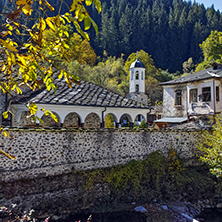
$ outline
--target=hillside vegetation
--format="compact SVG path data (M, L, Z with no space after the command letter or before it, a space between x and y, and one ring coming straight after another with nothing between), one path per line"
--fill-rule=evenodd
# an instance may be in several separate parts
M102 0L102 11L101 15L95 17L100 30L99 34L95 39L91 32L92 40L92 45L97 55L101 55L105 49L110 56L120 56L122 52L127 57L133 52L142 49L151 55L154 60L156 67L163 69L167 69L171 72L182 71L182 63L192 57L195 65L202 61L202 54L199 45L208 37L212 30L222 31L222 14L213 7L206 9L203 4L193 3L181 0Z

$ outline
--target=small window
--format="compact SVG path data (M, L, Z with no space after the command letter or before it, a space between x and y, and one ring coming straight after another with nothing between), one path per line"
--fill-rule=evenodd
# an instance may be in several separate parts
M141 78L143 81L144 78L143 71L141 74Z
M139 78L139 73L140 72L136 71L136 80L140 79Z
M202 87L202 92L203 102L211 101L211 87L204 87L203 89Z
M133 76L134 72L132 70L131 72L131 80L133 80Z
M181 106L182 104L182 90L176 90L175 93L175 106Z
M219 102L220 100L219 87L220 86L216 86L216 101Z
M139 85L137 83L136 88L136 92L139 92Z
M197 102L197 89L191 89L190 92L190 103Z

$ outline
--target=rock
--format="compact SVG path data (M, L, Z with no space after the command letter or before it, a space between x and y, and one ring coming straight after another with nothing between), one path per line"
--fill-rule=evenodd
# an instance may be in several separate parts
M182 213L182 217L183 216L190 222L200 222L187 215Z
M133 209L137 212L141 212L142 213L147 212L147 211L143 206L139 206Z
M168 210L168 207L165 205L160 206L165 210Z
M222 208L222 203L218 203L216 206L216 208Z

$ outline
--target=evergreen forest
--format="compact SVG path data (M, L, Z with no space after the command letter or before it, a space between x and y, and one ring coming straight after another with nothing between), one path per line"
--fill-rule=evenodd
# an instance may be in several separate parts
M193 3L191 1L177 0L101 0L102 6L102 12L98 14L95 7L89 9L90 14L98 26L99 31L97 36L94 29L90 28L89 32L90 38L90 45L77 34L75 29L69 25L63 28L70 34L66 41L70 48L69 53L71 57L67 66L69 71L73 72L82 79L102 86L123 95L128 95L128 70L129 66L136 58L135 52L139 50L139 58L144 64L146 68L146 89L151 105L162 100L162 90L158 83L168 81L177 77L181 74L191 73L195 71L195 66L203 61L204 55L200 46L214 30L222 31L222 15L220 11L216 11L213 5L209 8L205 8L203 4ZM4 13L12 11L13 7L11 0L2 0L0 3L0 18L3 22L4 17ZM64 14L67 9L65 4L60 8L60 0L48 0L56 10L50 14ZM32 27L37 19L40 15L38 10L34 10L30 19L19 18L27 27ZM52 39L59 33L50 31L45 31L44 36L46 44L48 39ZM43 52L47 54L48 48L47 43ZM67 6L73 0L66 0ZM57 55L59 64L61 56ZM21 35L21 39L26 37Z
M202 53L199 46L209 35L214 30L222 31L222 15L220 11L216 11L213 6L206 9L203 4L193 3L181 0L102 0L102 11L101 16L95 18L100 30L98 36L92 36L92 45L97 55L101 55L104 50L111 56L120 56L122 52L127 58L132 52L142 49L151 55L154 61L156 67L166 70L167 69L172 73L178 71L182 72L182 64L191 57L196 65L202 61Z
M102 6L102 11L99 15L94 7L89 12L99 27L99 34L96 35L94 29L90 30L91 45L98 56L103 56L104 49L109 56L114 56L119 57L124 54L124 60L133 52L143 50L151 55L154 60L155 66L164 70L168 69L172 73L178 71L182 72L182 64L191 57L196 65L202 61L202 53L199 46L210 34L212 30L222 31L222 15L220 11L216 11L213 6L206 9L203 4L193 3L191 1L177 0L101 0ZM11 8L11 0L1 0L0 7L6 10ZM60 0L48 0L58 12ZM34 11L32 15L37 17L38 11ZM66 9L64 6L60 13L65 13ZM66 0L67 4L73 0ZM34 22L31 19L25 22Z

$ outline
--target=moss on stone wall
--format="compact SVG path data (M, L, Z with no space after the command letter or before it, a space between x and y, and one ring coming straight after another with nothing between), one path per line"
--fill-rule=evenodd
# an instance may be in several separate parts
M79 175L84 185L85 190L89 192L98 184L108 184L111 191L111 197L119 199L126 198L131 201L136 200L150 201L155 198L171 200L183 200L194 202L197 200L201 200L211 198L215 193L216 185L216 178L212 177L208 172L208 170L205 166L193 167L184 167L183 163L174 150L170 150L167 158L159 151L151 153L144 161L131 160L127 165L120 165L112 167L100 169L84 171L73 171L73 174Z

